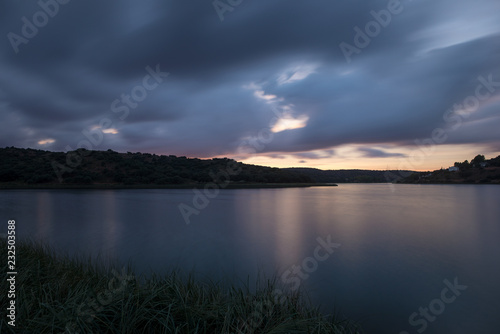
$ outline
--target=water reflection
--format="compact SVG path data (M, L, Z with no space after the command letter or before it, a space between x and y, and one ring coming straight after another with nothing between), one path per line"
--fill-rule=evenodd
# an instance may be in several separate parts
M259 269L268 275L279 274L313 254L318 238L330 236L342 246L318 267L301 285L309 291L312 299L330 311L339 306L350 318L363 321L367 332L394 332L409 330L408 317L421 306L428 305L442 288L442 280L456 277L470 288L425 333L444 333L455 327L469 332L490 333L500 325L496 317L500 299L497 283L500 278L500 205L500 187L491 186L411 185L395 185L393 189L384 184L374 185L343 185L333 188L223 190L200 214L193 218L191 226L186 225L178 209L178 203L192 203L193 190L54 191L0 191L0 208L5 216L20 221L18 235L45 239L60 249L116 256L124 262L134 260L138 271L152 269L160 271L176 266L189 270L193 269L210 278L243 281L248 277L255 277Z
M111 190L103 193L103 199L105 211L104 212L104 219L103 223L106 227L104 238L104 243L108 245L109 249L114 250L116 246L118 237L119 238L121 233L118 229L120 225L117 223L116 207L116 197Z
M299 189L287 189L293 191L284 191L284 189L278 189L269 191L257 190L249 192L245 197L239 197L235 205L249 213L241 218L243 227L248 237L248 242L258 247L264 243L269 250L269 244L273 244L273 247L268 255L274 263L286 264L284 266L289 266L296 262L300 257L303 252L303 229L307 228L308 221L304 215L304 211L302 207L304 203L300 196Z
M36 232L37 238L44 239L48 237L52 231L51 232L53 222L52 203L52 198L48 192L40 192L36 194Z

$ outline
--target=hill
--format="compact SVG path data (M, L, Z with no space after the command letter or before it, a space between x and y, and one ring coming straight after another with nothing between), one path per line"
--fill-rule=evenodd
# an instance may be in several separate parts
M111 150L103 151L92 151L81 149L67 153L9 147L0 149L0 187L59 185L160 185L183 185L204 184L212 182L218 183L259 184L294 184L315 183L312 179L297 172L246 164L227 158L202 159L141 153L119 153Z
M413 171L394 171L389 170L385 171L367 170L359 170L355 169L351 170L323 170L312 168L286 168L285 170L299 173L310 177L314 182L329 183L383 183L392 182L394 178L400 175L407 175L413 173Z
M442 183L459 184L489 184L500 184L500 156L488 160L482 155L478 155L470 162L467 160L463 162L455 162L453 167L446 169L442 169L431 172L417 172L397 182L399 183L407 183L430 184Z

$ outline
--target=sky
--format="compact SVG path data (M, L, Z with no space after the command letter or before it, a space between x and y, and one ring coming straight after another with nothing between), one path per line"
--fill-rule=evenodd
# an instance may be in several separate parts
M151 153L204 158L227 157L248 163L279 167L311 167L325 169L390 169L435 170L483 154L490 158L500 155L500 2L496 0L418 0L362 1L358 0L272 1L243 0L189 1L144 0L140 1L61 0L19 1L8 0L0 4L0 147L12 146L64 152L80 148Z

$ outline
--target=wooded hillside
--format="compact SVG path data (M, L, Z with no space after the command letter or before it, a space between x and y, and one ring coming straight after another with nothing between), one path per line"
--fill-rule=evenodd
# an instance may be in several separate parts
M65 153L30 149L22 149L12 147L0 149L0 184L104 184L141 185L155 184L159 185L204 183L217 181L225 183L229 174L229 182L248 183L309 183L313 182L310 178L297 172L283 170L275 168L244 164L227 158L217 159L202 159L150 154L146 153L119 153L111 150L103 151L90 151L82 149Z

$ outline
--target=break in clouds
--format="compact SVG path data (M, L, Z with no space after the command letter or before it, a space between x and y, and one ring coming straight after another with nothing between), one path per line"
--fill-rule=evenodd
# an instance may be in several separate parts
M124 1L113 3L91 0L41 0L37 2L3 1L0 5L0 146L28 147L60 151L77 148L81 140L95 139L92 149L145 152L205 157L220 155L237 156L239 144L266 129L274 135L260 151L278 159L282 153L309 159L331 157L338 146L349 144L361 144L360 156L373 157L398 156L397 148L417 145L418 141L436 137L436 144L480 144L499 151L500 105L500 4L497 0L389 1L214 1ZM379 149L380 145L395 147L395 152L389 153Z

